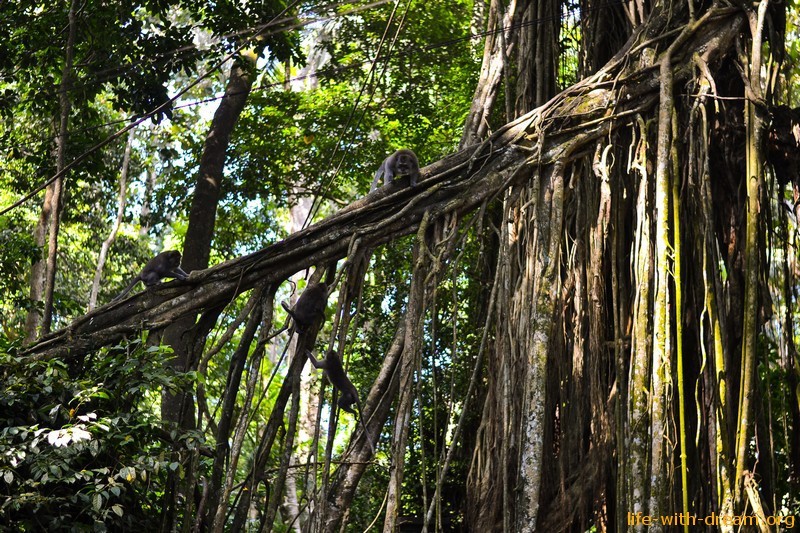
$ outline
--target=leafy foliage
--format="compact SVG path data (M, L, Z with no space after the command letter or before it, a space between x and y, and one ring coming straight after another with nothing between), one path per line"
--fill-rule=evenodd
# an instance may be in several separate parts
M59 360L27 361L14 357L15 345L3 339L0 349L0 384L4 392L0 400L0 524L14 525L17 530L30 531L46 528L77 530L156 528L159 520L161 496L169 473L180 469L171 452L174 443L193 449L201 443L195 435L164 432L154 411L161 390L176 390L187 385L187 376L177 376L161 363L170 350L138 340L91 355L79 364L69 364Z

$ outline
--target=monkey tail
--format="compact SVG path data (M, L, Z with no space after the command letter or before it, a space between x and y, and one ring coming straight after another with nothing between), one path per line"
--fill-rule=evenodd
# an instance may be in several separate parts
M113 299L112 299L110 303L116 302L128 294L141 279L141 275L137 275L129 284L126 288Z
M360 400L356 394L356 404L358 408L358 417L361 424L364 436L370 448L372 457L374 457L376 453L375 448L373 444L372 439L365 423L363 419L363 409Z
M296 326L297 320L295 314L293 310L286 302L287 301L281 301L281 305L283 308L292 319Z
M372 183L370 188L370 192L375 191L379 186L381 177L383 176L385 172L383 163L376 172Z

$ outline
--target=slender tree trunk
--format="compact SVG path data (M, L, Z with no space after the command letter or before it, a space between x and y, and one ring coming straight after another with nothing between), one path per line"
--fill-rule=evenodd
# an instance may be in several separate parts
M284 423L284 414L290 395L294 394L294 376L301 373L307 359L304 351L314 349L313 345L323 321L319 320L305 331L297 340L296 348L286 371L286 376L277 396L268 420L256 449L252 456L252 460L234 512L230 531L241 531L244 527L253 499L257 497L256 491L259 484L265 481L266 477L265 470L268 462L271 458L272 447L278 434ZM312 275L313 281L319 281L321 277L315 279Z
M544 474L544 449L546 437L549 433L546 409L548 365L548 355L554 346L556 308L559 304L561 294L557 287L561 248L561 230L563 226L564 178L565 165L557 160L554 165L523 186L519 193L508 198L516 215L511 235L520 244L509 244L512 255L501 271L512 291L510 301L500 304L500 308L510 308L510 328L498 331L498 337L510 336L506 342L520 353L515 356L521 365L522 379L517 382L522 398L519 413L522 428L518 439L508 438L508 454L515 450L518 454L517 490L515 501L515 530L536 527ZM523 12L517 55L517 68L519 72L515 102L516 115L521 116L550 99L556 92L555 78L558 53L555 41L560 23L559 2L555 0L536 0L518 6ZM519 262L521 269L509 269L509 264Z
M560 243L563 221L564 167L557 162L548 173L540 176L540 185L530 188L530 196L524 195L519 199L532 201L533 218L521 223L521 232L529 244L521 251L524 267L518 280L514 280L513 285L518 287L510 303L517 329L513 334L513 341L527 361L527 374L524 380L525 395L522 406L523 429L520 444L520 457L518 487L516 506L516 530L523 531L537 524L542 477L543 453L543 436L547 432L544 404L548 356L553 340L555 310L559 300L558 284L556 280L560 263ZM507 330L504 335L512 334Z
M184 245L183 264L188 270L202 269L208 267L212 240L214 233L217 206L221 193L223 173L230 137L247 100L252 84L256 58L248 55L240 55L235 59L230 71L226 91L214 116L208 132L200 162L196 184L189 215L189 221Z
M413 381L415 364L415 350L421 349L420 336L422 329L423 303L427 264L419 256L425 254L418 249L419 243L414 253L416 266L414 272L405 323L406 331L403 352L398 366L400 374L399 379L400 391L392 434L392 462L389 469L389 479L387 507L383 528L384 533L392 533L397 530L399 517L402 509L403 481L405 470L405 460L414 393Z
M319 408L319 396L312 393L312 384L316 378L313 374L304 372L300 377L300 392L303 409L298 422L298 442L303 443L311 442L315 434L316 424ZM293 527L296 533L300 533L304 521L303 517L307 515L307 511L300 508L298 494L298 480L305 479L298 475L299 469L290 469L286 481L286 510L289 520L294 522ZM312 206L312 198L307 196L298 196L294 190L296 200L290 209L290 233L294 233L302 229ZM302 464L309 455L310 449L306 446L301 446L294 451L292 464ZM304 275L305 271L300 271L291 278L296 282ZM303 493L313 489L309 486L301 486Z
M360 480L367 468L372 452L365 440L362 429L359 424L342 457L348 460L341 463L332 475L326 492L317 500L308 520L303 527L303 531L340 531L347 526L343 522L352 504ZM410 371L402 367L409 365L413 374L413 363L406 360L407 350L405 345L409 338L408 322L417 312L410 307L406 317L399 322L392 341L386 352L385 360L363 404L363 419L373 443L384 427L403 383L413 389L413 382L403 381ZM392 462L389 473L390 480L398 457L402 457L406 450L393 441ZM365 264L356 269L358 273L356 277L361 281L365 272ZM387 511L386 520L397 520L389 518L397 513ZM404 410L395 408L395 416ZM387 486L387 492L391 492L391 488ZM400 507L395 507L395 511L399 511ZM351 285L351 279L346 284Z
M667 500L670 490L667 480L667 470L670 462L667 446L671 436L668 432L669 420L669 405L667 399L670 395L672 354L671 349L671 333L669 312L671 300L669 288L671 267L668 257L668 252L671 246L669 235L670 162L668 157L672 143L673 82L671 46L660 61L660 89L658 119L655 188L655 262L653 328L653 347L650 390L651 415L650 419L651 429L650 486L649 513L655 516L667 514ZM654 527L661 530L660 524Z
M628 394L630 403L628 416L630 432L625 448L628 452L627 471L623 473L627 486L626 497L632 513L647 512L647 500L649 492L648 475L649 430L650 424L648 389L650 384L652 342L650 320L653 267L651 245L651 220L648 206L652 202L651 181L648 177L646 148L648 134L643 120L640 124L639 150L632 165L639 173L639 189L636 207L636 223L635 238L638 245L634 251L633 268L634 285L636 289L633 311L632 345L630 379ZM639 526L635 529L642 532L645 526Z
M49 231L46 276L44 295L44 312L42 320L41 333L46 334L50 332L53 312L53 299L57 266L58 238L63 199L64 176L60 176L53 182L52 213ZM72 86L72 69L76 29L76 8L77 0L72 0L69 13L69 32L66 50L66 57L62 77L59 100L61 109L60 118L59 136L57 140L57 172L61 171L65 165L66 151L68 140L69 115L71 110L71 101L68 92Z
M262 525L260 530L270 533L276 524L276 518L279 508L284 496L285 482L293 451L300 406L300 371L286 378L290 380L292 391L292 403L287 417L288 421L284 436L283 447L279 454L280 462L278 471L271 481L272 491L265 511L262 516ZM304 353L301 357L305 359Z
M244 398L230 448L230 453L218 509L223 509L226 516L230 511L229 499L235 483L242 451L247 437L248 426L252 419L253 401L257 394L257 385L262 377L260 372L261 364L265 354L265 348L270 337L270 330L262 325L272 323L273 313L273 304L275 293L274 285L264 297L264 313L261 319L262 327L260 331L257 346L252 354L248 372Z
M746 162L747 214L745 252L745 291L740 390L739 395L739 417L736 438L736 469L734 494L737 508L742 508L744 504L743 483L748 460L747 453L754 430L753 417L753 399L755 392L756 344L758 329L759 242L758 235L760 223L760 193L763 180L764 157L762 150L765 127L761 112L757 110L758 102L762 102L764 95L761 78L761 50L765 16L768 4L767 0L759 2L758 11L749 13L750 31L752 40L751 61L745 94Z
M216 444L209 487L208 514L207 523L213 525L209 529L216 532L223 531L227 502L222 502L223 490L223 481L225 468L230 462L230 451L229 440L232 428L235 423L234 412L246 361L262 317L262 304L260 291L254 291L252 298L259 299L251 313L236 350L231 357L215 438Z
M107 258L108 251L115 240L123 219L126 204L127 184L127 176L129 167L132 142L135 130L131 129L129 133L127 142L125 148L119 182L119 191L117 205L117 213L113 224L108 236L101 245L94 277L89 298L88 312L95 308L104 266Z
M299 501L297 484L298 480L303 478L298 473L297 467L302 465L297 462L297 458L293 457L286 480L286 500L284 504L286 511L287 519L292 525L292 530L296 533L302 533L303 513ZM304 437L300 435L301 440Z
M42 318L41 309L45 279L46 259L39 259L32 264L31 270L29 298L33 306L27 313L25 327L25 343L32 343L37 337ZM46 232L49 226L52 213L52 204L54 187L50 185L46 189L41 213L33 234L35 244L44 252Z
M44 248L46 230L48 235L46 263L40 260L33 264L31 271L30 299L34 302L43 302L43 313L40 317L38 308L31 309L26 319L25 334L25 342L32 342L38 335L49 333L52 319L58 238L63 190L63 175L46 188L45 199L41 214L34 233L34 239L37 246ZM76 0L71 0L68 18L68 34L65 53L65 60L59 92L60 120L56 141L56 173L60 172L65 167L68 128L71 102L68 92L72 84L72 67L77 26L76 21Z
M676 348L675 352L676 360L679 419L679 435L681 467L681 512L688 517L689 505L688 486L689 482L687 442L688 431L686 413L686 373L684 369L684 339L683 290L684 286L683 269L683 245L681 231L681 214L683 210L681 196L679 191L680 161L677 138L678 134L677 113L672 112L672 136L670 145L671 173L672 179L670 184L672 201L674 264L675 294L675 327ZM684 526L684 532L689 533L689 526L688 521Z
M414 267L409 294L409 300L405 320L406 329L402 353L398 367L400 372L399 377L400 392L395 417L392 442L392 461L389 472L389 485L387 489L387 508L383 528L384 533L392 533L397 530L399 517L402 509L403 481L405 470L405 460L415 388L413 384L414 380L415 362L420 355L425 303L425 289L427 277L430 267L425 239L428 220L426 216L421 223L417 235L413 256Z
M146 236L150 228L150 204L157 180L157 174L154 168L151 166L147 171L147 177L145 183L145 188L142 199L142 204L139 216L139 223L140 227L139 232L139 236Z
M717 265L721 262L718 252L716 236L713 231L713 214L708 147L705 147L700 187L701 207L704 216L701 240L702 273L704 281L704 303L708 313L710 358L709 366L713 370L707 373L707 383L711 397L708 417L712 424L709 430L709 449L711 453L711 469L713 477L711 502L723 513L729 514L733 512L732 454L729 438L728 400L729 396L727 389L729 385L727 359L723 337L723 327L718 302L722 285ZM700 127L701 131L707 131L707 124L704 119Z

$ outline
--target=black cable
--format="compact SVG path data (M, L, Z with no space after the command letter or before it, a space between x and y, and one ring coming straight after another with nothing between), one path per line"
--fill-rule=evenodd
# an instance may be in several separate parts
M382 48L395 14L399 5L400 0L397 0L388 19L378 45L375 57L371 62L369 70L356 98L346 122L338 137L332 153L328 161L328 167L334 159L344 137L355 114L362 96L365 90L375 79L374 74ZM320 205L318 202L324 195L338 173L341 167L343 159L347 153L346 151L342 159L329 180L319 193L315 193L313 198L312 203L302 227L305 228L318 210ZM396 41L397 36L402 26L402 19L392 42L392 46ZM391 45L385 57L385 65L391 56ZM370 94L370 101L377 85L375 83ZM410 4L411 0L408 1L406 13Z
M318 19L310 19L263 34L258 34L250 39L260 36L268 36L299 28L311 24L329 21L342 16L347 16L388 3L391 0L379 0L345 12ZM107 126L114 125L134 120L141 115L135 114L123 119L118 119L101 124L70 131L71 135L92 131ZM198 101L189 105L185 104L174 108L183 108L219 100L225 97L225 93L221 95ZM39 142L56 140L60 134L40 136ZM284 82L276 82L260 86L252 90L259 90L280 85ZM46 93L38 92L35 99L46 98ZM18 145L19 148L32 147L31 142L24 145ZM294 18L287 18L276 22L273 25L290 20ZM20 101L16 104L32 101L34 97ZM110 76L108 79L96 81L98 83L107 81L114 78ZM81 87L89 86L95 82L88 82ZM268 24L259 26L263 29L267 28ZM304 75L293 79L305 79ZM129 66L125 68L128 71L134 68ZM344 2L336 5L347 5ZM240 93L230 93L235 96ZM359 65L353 65L353 69Z
M48 186L95 151L105 146L148 119L164 110L181 96L220 68L226 62L231 59L249 44L251 40L255 39L261 35L256 33L251 39L247 39L239 46L220 60L217 64L200 76L171 98L143 116L92 147L66 165L48 180L10 206L0 211L0 216L21 205L36 194ZM293 0L287 7L271 20L276 20L296 5L300 0Z
M58 173L11 205L0 210L0 216L21 205L87 157L95 151L109 144L123 134L160 112L213 72L242 49L248 42L227 55L211 69L161 105L137 119L129 125L95 145L69 163ZM428 45L421 48L410 46L405 50L397 53L395 57L409 56L421 50L427 51L446 47L461 42L483 37L503 31L520 29L561 18L560 14L532 20L517 24L467 35ZM361 67L368 63L383 59L388 60L388 56L376 56L376 58L341 67L336 67L316 72L313 76L319 77ZM135 119L136 114L126 119L122 119L69 132L73 134L89 131ZM173 109L180 109L219 100L227 96L223 95L177 106ZM262 85L250 91L252 92L281 85L288 80ZM604 9L610 6L621 4L623 0L615 0L600 5L591 11ZM305 79L313 75L304 75L291 78L287 81L295 81ZM388 0L383 0L369 5L370 7L387 3ZM54 139L59 135L53 135L41 140ZM32 145L26 143L23 147ZM294 0L292 6L298 1ZM352 11L344 14L352 14Z
M548 16L526 22L468 35L434 43L421 47L410 46L394 55L398 58L409 57L416 53L442 48L455 44L495 34L506 29L513 30L520 29L541 23L554 20L557 16ZM332 76L348 70L356 70L374 61L374 58L352 64L320 70L313 74L296 76L280 81L263 84L254 88L249 92L254 92L280 86L288 82L305 80L310 77L319 77ZM114 120L101 124L70 131L70 134L78 134L87 132L136 119L139 115L135 114L126 118ZM176 106L172 109L181 109L212 102L223 99L226 95L215 96ZM55 134L39 137L41 142L58 139L59 135ZM382 0L363 7L367 8L387 3L391 0ZM596 9L623 3L619 0L604 4ZM331 20L341 15L316 20L307 23ZM29 148L33 146L30 142L22 145L17 145L18 148ZM361 9L341 14L342 15L350 15L361 10ZM378 60L383 60L386 56L378 56ZM234 96L240 93L229 93Z
M166 65L174 56L181 52L192 51L199 57L205 51L197 45L192 44L182 46L154 54L145 62L117 66L93 72L94 77L70 88L68 92L78 91L95 85L107 82L139 68L146 69L153 69ZM255 36L272 35L286 31L296 29L307 25L326 21L353 12L335 14L315 19L309 19L283 27L280 31L265 34L259 33L269 27L294 21L297 17L288 17L253 26L238 31L214 37L217 41L245 36L251 33L256 34L248 39L252 40ZM17 104L22 104L32 101L55 96L58 92L58 87L53 87L52 89L38 92L34 96L20 100ZM361 7L359 11L387 3L391 0L380 0ZM354 1L345 1L323 7L328 8L335 8L358 3ZM30 52L31 56L36 52ZM157 61L151 60L161 58Z

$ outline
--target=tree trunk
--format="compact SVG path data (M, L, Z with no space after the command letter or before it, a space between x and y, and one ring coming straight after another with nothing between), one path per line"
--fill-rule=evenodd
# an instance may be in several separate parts
M61 209L63 200L63 176L59 176L54 182L47 186L41 215L34 233L34 240L37 246L44 249L44 240L46 228L48 233L46 263L40 260L32 265L30 298L34 303L43 302L43 314L39 316L39 309L34 308L29 311L26 321L25 332L25 343L32 342L36 337L50 332L53 308L53 300ZM68 16L68 35L65 52L65 60L59 92L60 117L58 131L56 137L56 173L60 173L65 165L69 119L71 108L71 101L68 93L72 85L72 69L75 39L77 30L76 15L76 0L71 0Z
M148 234L150 227L150 205L157 180L157 174L154 168L152 166L147 169L147 176L145 184L145 189L142 198L142 204L139 216L139 223L140 227L139 232L139 236L145 236Z
M205 143L199 166L183 249L182 266L189 273L195 270L204 269L208 266L215 225L216 211L221 194L224 166L231 134L247 100L252 84L255 57L242 55L235 59L230 71L225 94L213 118ZM163 343L173 347L174 357L170 362L176 372L185 372L196 368L199 358L194 353L204 345L204 339L224 306L220 305L206 310L206 315L197 322L195 314L184 315L170 323L163 333ZM195 407L192 394L186 391L176 394L165 391L162 395L161 415L164 422L188 429L195 428ZM193 491L194 471L192 465L186 465L190 470L185 479L179 482L175 476L171 477L164 501L165 530L171 530L179 500L184 499L186 506L185 515L192 515L193 498L183 497L181 493ZM213 507L207 510L213 515L217 509ZM217 485L215 494L219 494Z
M27 313L25 325L25 344L29 344L37 339L42 318L41 309L45 282L46 266L46 259L39 259L34 262L31 267L30 287L29 298L33 307ZM34 242L41 250L45 251L45 238L52 214L54 188L52 184L46 188L41 213L33 233Z
M516 450L519 462L517 472L504 478L506 484L517 476L517 490L514 506L516 531L537 525L544 470L545 439L550 432L547 426L547 396L548 356L554 343L556 309L560 295L557 289L561 248L561 229L563 220L565 165L557 160L552 168L540 173L518 192L512 191L507 200L514 227L510 234L518 244L510 242L506 245L512 259L501 263L500 275L506 286L517 288L510 295L510 311L504 319L509 323L498 331L498 340L508 336L507 342L498 342L498 346L505 344L511 345L519 369L524 379L503 385L513 392L515 384L521 400L518 413L522 430L518 437L509 436L507 456ZM528 26L520 32L517 67L519 71L515 110L518 115L523 115L553 97L556 91L557 39L560 22L559 3L555 0L537 0L526 5L521 22ZM520 269L510 267L512 263L523 264ZM511 495L510 487L503 488ZM504 517L507 524L511 517Z
M414 267L409 294L409 301L405 319L406 330L402 353L399 364L399 395L392 434L392 461L389 474L389 485L387 489L387 508L383 528L384 533L392 533L397 530L399 517L402 510L403 482L408 436L414 396L414 378L415 362L421 347L422 328L424 313L424 299L426 279L429 265L425 260L426 256L423 227L421 227L413 254Z
M744 275L745 279L744 320L739 401L739 418L736 439L736 468L734 496L737 508L742 508L745 499L743 483L748 462L747 454L754 431L754 407L756 360L756 342L760 323L758 304L759 266L759 228L761 224L761 192L763 180L764 158L763 151L765 128L763 113L756 108L764 100L765 92L762 86L762 37L768 4L767 0L760 0L757 12L749 12L750 33L752 40L749 71L745 93L746 98L744 118L746 135L746 167L747 207Z
M645 124L640 123L639 142L640 151L631 165L638 175L638 199L636 203L636 233L638 245L636 249L633 264L633 282L637 289L633 310L633 324L631 338L631 360L627 425L630 433L624 447L628 452L623 477L626 481L625 497L632 513L646 512L649 490L648 477L649 433L650 421L648 391L650 386L652 339L650 319L651 313L651 295L653 280L653 263L651 231L652 223L649 206L652 202L652 180L648 179L646 146L648 137L648 131ZM642 531L644 526L638 526L636 531Z
M46 334L50 332L53 312L53 298L57 264L58 238L63 200L64 176L60 176L53 182L52 215L50 220L46 274L44 293L44 311L42 320L41 333ZM68 138L69 115L71 110L71 102L68 93L72 86L72 67L76 32L77 26L75 13L77 0L72 0L68 17L69 25L65 64L62 74L62 80L60 89L59 102L61 108L59 134L57 141L57 167L55 171L59 172L64 168Z
M300 377L301 404L304 408L298 423L298 442L304 443L312 442L316 432L317 422L320 408L319 395L312 393L312 384L317 378L310 372L304 373ZM298 490L302 490L302 495L314 488L310 486L298 486L298 480L302 480L303 476L298 475L299 469L291 469L286 480L286 510L289 520L294 522L293 528L296 533L300 533L308 513L299 504ZM295 200L290 209L290 234L302 230L303 226L309 215L313 201L312 197L298 195L298 191L294 191ZM309 455L310 450L315 448L311 447L301 446L295 449L292 464L301 465ZM296 284L305 273L300 270L291 278ZM315 78L310 68L310 75Z
M135 129L130 129L125 149L119 181L119 190L117 206L117 213L113 224L108 236L101 245L94 277L89 298L88 311L92 311L96 306L97 299L104 266L107 258L108 250L115 240L123 218L126 204L127 182L127 176L129 167L131 148Z
M486 31L487 36L484 48L483 63L469 113L465 121L463 135L459 145L461 149L479 142L485 138L490 130L491 111L492 111L504 70L505 61L510 49L513 45L515 32L513 30L519 19L519 11L516 5L517 0L510 0L509 5L504 7L504 2L500 0L492 0L489 9L489 18Z
M201 158L183 247L182 266L188 272L207 268L209 260L214 231L217 205L220 198L224 166L231 134L247 100L252 84L255 57L240 56L232 65L225 94L212 120ZM189 350L189 340L192 336L186 334L194 327L195 319L188 315L164 331L164 342L173 347L175 355L173 365L178 372L190 370L193 364ZM166 421L184 424L187 428L194 425L190 420L181 420L182 416L192 416L193 408L187 404L192 398L165 394L162 400L162 418Z
M225 468L230 462L230 449L229 442L231 430L235 423L234 412L236 405L236 400L241 384L241 378L245 368L245 364L258 328L261 322L263 305L259 291L254 291L253 297L256 301L246 326L240 338L238 347L231 357L228 374L224 391L222 401L215 439L216 445L209 487L208 511L207 524L211 525L208 530L222 533L226 514L228 508L227 501L222 500L223 496L227 497L227 492L223 490L223 481Z

